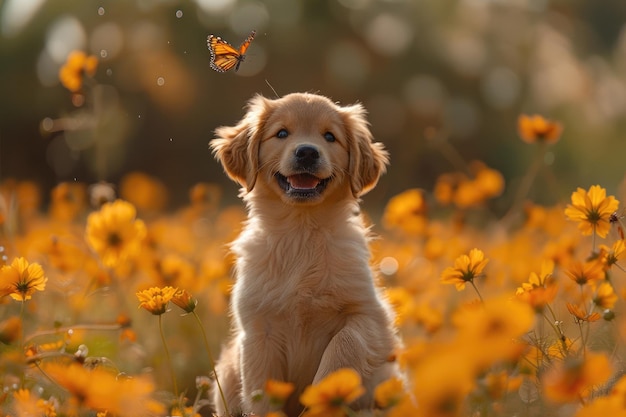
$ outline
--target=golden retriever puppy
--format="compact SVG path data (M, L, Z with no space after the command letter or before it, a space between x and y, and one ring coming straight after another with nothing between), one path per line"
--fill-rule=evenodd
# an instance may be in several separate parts
M368 232L358 212L359 197L374 186L388 163L388 156L382 145L374 142L361 104L340 107L324 96L295 92L274 101L258 95L249 101L245 117L235 126L218 128L210 145L229 177L242 185L242 196L247 206L248 218L242 233L230 246L236 257L236 277L231 302L233 325L232 339L222 352L216 368L230 412L263 415L270 409L267 400L253 401L253 392L263 389L268 379L292 382L296 388L283 409L287 415L295 417L302 411L299 398L305 387L318 382L330 373L344 367L354 368L361 376L366 393L353 404L357 409L373 407L373 388L399 372L392 358L397 341L388 304L377 290L369 263ZM215 388L214 399L217 415L226 416L220 393Z

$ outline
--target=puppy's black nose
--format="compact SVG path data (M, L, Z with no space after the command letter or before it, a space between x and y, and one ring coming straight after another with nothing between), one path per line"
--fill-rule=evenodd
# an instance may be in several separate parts
M320 156L319 151L315 147L308 145L301 145L296 148L295 152L295 156L297 163L304 167L310 167L314 165L318 160Z

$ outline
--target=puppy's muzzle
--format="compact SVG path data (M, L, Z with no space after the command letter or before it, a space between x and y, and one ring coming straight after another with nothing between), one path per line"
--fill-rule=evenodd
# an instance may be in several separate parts
M320 178L318 172L321 160L321 155L318 149L312 145L304 144L299 146L293 151L292 168L292 172L288 174L284 174L279 172L275 174L278 184L288 197L295 201L305 202L314 200L321 196L331 178Z
M295 168L299 170L304 170L313 173L317 167L320 158L320 154L317 148L313 146L309 145L301 145L296 148L294 153L295 163Z

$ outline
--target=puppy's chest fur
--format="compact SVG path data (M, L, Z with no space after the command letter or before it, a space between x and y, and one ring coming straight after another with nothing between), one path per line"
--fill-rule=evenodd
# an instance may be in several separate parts
M328 320L337 315L358 309L358 301L351 299L351 294L363 294L362 287L372 286L370 269L362 260L367 258L367 241L361 237L355 240L355 236L364 236L345 227L335 231L324 229L306 229L294 230L287 233L259 233L254 225L249 225L232 247L238 256L236 269L237 275L233 298L234 306L240 314L252 318L262 316L284 316L295 325ZM245 323L246 317L241 317Z

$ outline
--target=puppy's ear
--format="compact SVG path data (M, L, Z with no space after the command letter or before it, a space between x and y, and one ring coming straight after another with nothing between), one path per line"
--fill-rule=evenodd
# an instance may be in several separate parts
M381 175L386 171L386 167L389 162L389 155L382 143L374 142L374 139L369 129L369 125L365 117L366 112L360 104L339 108L343 118L349 143L349 170L352 193L356 198L366 193L376 185Z
M211 141L210 145L216 158L219 160L229 177L244 187L249 193L254 187L258 171L258 165L259 149L263 127L267 118L268 100L259 95L250 100L247 106L247 112L243 119L235 126L226 126L218 127L215 132L216 138Z

